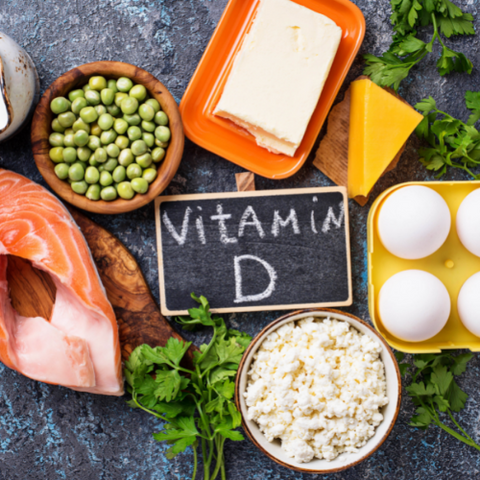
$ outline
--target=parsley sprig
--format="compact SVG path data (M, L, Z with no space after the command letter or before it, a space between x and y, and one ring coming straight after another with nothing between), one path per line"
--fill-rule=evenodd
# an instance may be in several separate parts
M466 106L471 112L469 119L466 123L438 109L435 100L431 97L424 99L414 107L424 114L424 118L416 130L417 135L428 142L429 146L420 148L420 162L429 170L437 172L436 179L444 175L449 167L462 169L476 179L480 179L480 175L473 173L471 169L480 165L480 133L474 126L480 118L480 92L467 91L465 95Z
M383 87L388 86L398 90L400 84L408 75L411 69L433 50L433 47L437 39L442 49L442 53L437 62L437 68L441 77L454 71L471 73L473 66L471 62L463 53L455 51L445 45L442 35L448 38L455 35L470 35L475 33L473 25L473 15L464 12L449 0L391 0L392 12L391 21L394 26L394 35L389 50L379 57L369 54L364 55L366 62L365 75L369 75L372 81ZM417 28L433 26L433 34L430 41L426 43L417 37Z
M251 339L249 335L227 328L223 319L210 313L209 303L204 296L199 297L191 295L201 306L189 310L190 317L180 317L176 320L186 329L191 330L200 325L213 327L213 337L208 345L202 345L193 357L193 369L185 368L181 362L192 343L170 338L165 347L152 348L146 344L135 348L125 366L125 374L128 390L133 397L128 403L133 408L139 408L165 422L164 430L152 435L157 441L166 441L172 445L167 452L167 458L172 458L192 445L194 457L193 480L196 476L198 464L197 447L201 445L204 470L204 480L214 480L221 472L222 479L226 478L223 449L226 439L237 441L243 440L243 435L235 429L241 425L241 415L238 411L233 400L235 388L235 378L241 358Z
M425 430L431 425L436 425L460 441L480 451L480 447L460 425L454 417L452 412L460 412L464 407L468 396L458 385L455 380L455 376L461 375L466 369L468 361L474 356L470 353L463 353L455 356L450 353L444 352L440 354L420 354L414 355L414 366L411 375L411 383L405 388L416 407L416 414L412 417L410 425ZM406 363L399 363L402 376L407 376L411 365ZM404 353L396 352L397 361L402 362L404 358ZM442 419L447 415L454 428L447 425Z

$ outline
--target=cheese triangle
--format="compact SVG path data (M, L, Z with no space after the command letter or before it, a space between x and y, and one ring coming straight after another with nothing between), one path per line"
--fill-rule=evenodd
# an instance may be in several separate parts
M395 157L414 130L424 117L410 106L368 79L363 79L352 82L351 88L348 169L348 194L351 199L357 196L367 196L377 181Z

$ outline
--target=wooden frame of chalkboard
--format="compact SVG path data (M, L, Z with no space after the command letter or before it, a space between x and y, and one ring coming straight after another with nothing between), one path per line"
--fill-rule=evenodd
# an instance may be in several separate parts
M206 295L212 306L212 312L221 313L295 309L303 308L348 306L352 304L352 291L348 201L345 187L318 187L313 188L204 194L162 196L155 199L155 206L161 311L165 315L184 315L196 305L183 283L189 283L191 287L193 277L204 278L203 285L215 278L219 300L208 288L190 288L198 295ZM303 289L301 284L298 290L299 296L316 287L311 281L305 281L305 269L312 266L308 259L298 269L292 255L288 255L288 247L298 254L319 252L321 264L309 273L319 274L328 293L319 295L322 300L293 301L268 303L268 296L262 298L244 291L257 281L259 270L265 270L270 276L270 287L277 274L257 254L264 248L275 249L277 238L281 248L281 267L293 273L291 280L302 277ZM241 244L251 246L255 255L232 256L229 268L230 275L224 275L225 282L217 280L223 272L217 263L231 243L235 249ZM247 262L253 260L265 268L257 268L255 275L250 274L248 283L238 279L240 258L245 259L244 268L248 274ZM231 301L223 301L219 288L229 290ZM293 239L305 239L310 234L309 245L295 245ZM287 295L297 284L291 282L286 288ZM256 200L258 216L249 204ZM282 199L287 200L281 212L273 207L281 207ZM166 277L174 279L174 284L167 285ZM260 210L266 205L271 207L266 213ZM317 242L322 236L331 242ZM271 223L266 222L267 213ZM233 235L235 226L239 230ZM296 209L300 212L297 219Z

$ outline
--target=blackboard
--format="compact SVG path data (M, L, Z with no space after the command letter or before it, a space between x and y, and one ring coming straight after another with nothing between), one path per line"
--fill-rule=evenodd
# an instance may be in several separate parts
M186 314L188 309L196 305L189 294L203 295L209 300L212 310L218 312L234 312L352 305L352 298L347 191L342 187L332 187L214 194L163 196L156 199L155 208L159 269L161 310L164 315Z

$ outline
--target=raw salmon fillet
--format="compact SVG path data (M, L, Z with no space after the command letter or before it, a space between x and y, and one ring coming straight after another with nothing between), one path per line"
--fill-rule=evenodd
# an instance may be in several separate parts
M75 390L107 395L123 395L123 388L119 335L115 315L99 276L87 244L80 230L63 204L44 188L22 176L0 168L0 360L6 365L30 378L44 382L62 385ZM56 298L51 317L48 321L40 317L28 318L20 316L11 306L6 275L9 254L30 260L35 267L50 274L57 288Z

